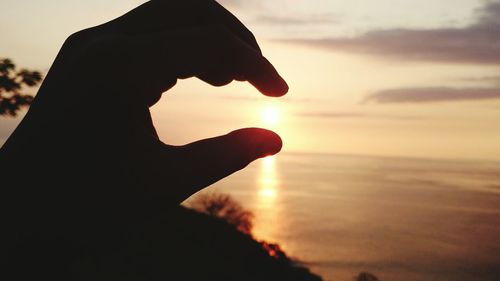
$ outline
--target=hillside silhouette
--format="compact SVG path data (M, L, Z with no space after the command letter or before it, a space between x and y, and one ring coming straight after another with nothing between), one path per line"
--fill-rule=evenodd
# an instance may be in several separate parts
M270 255L268 244L256 241L249 235L238 230L236 226L227 222L222 219L188 209L184 207L177 207L164 214L153 217L122 237L120 241L116 243L119 247L109 245L95 245L98 253L107 253L94 255L90 253L80 257L73 267L73 274L83 280L223 280L263 280L318 281L323 280L305 268L298 265L284 254L278 255Z

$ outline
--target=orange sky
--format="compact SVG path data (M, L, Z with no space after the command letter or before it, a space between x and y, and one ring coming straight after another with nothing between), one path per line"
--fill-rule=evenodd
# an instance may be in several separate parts
M290 94L283 99L262 98L255 89L243 83L234 83L224 88L214 88L194 79L182 81L153 108L153 116L160 135L166 143L180 144L250 126L268 127L275 130L283 136L286 151L444 158L500 159L500 54L495 49L500 49L500 23L494 19L500 16L500 10L494 1L467 0L441 1L382 0L373 5L364 1L284 1L225 1L226 5L254 31L265 54L290 84ZM8 14L0 20L0 37L12 39L1 44L1 56L9 57L22 66L47 70L63 40L73 31L102 22L122 13L143 1L97 1L60 3L56 1L7 1L0 2L0 9ZM19 120L2 119L0 125L0 144ZM276 113L277 123L271 124L261 117L271 106Z

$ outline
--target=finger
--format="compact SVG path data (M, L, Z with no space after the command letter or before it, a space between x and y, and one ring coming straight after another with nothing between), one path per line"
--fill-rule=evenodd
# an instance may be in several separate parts
M203 140L178 148L178 155L181 160L177 165L176 169L177 173L180 177L179 181L183 183L184 187L183 200L198 191L242 169L254 160L278 153L282 147L282 140L276 133L267 130L255 128L248 128L235 131L223 136Z
M164 79L166 65L170 69L173 75L178 78L186 78L194 76L198 76L215 85L227 83L236 78L248 81L264 94L270 96L283 96L288 90L288 86L284 80L269 61L222 26L213 26L200 29L184 30L173 32L164 32L130 37L130 57L134 57L137 65L133 65L132 69L153 68L149 75L153 75L160 82Z
M180 203L196 192L222 179L243 168L256 159L275 154L281 150L282 144L281 138L273 132L267 130L255 128L240 129L226 135L199 141L183 146L178 147L166 145L157 139L148 135L145 129L138 126L136 132L129 141L129 157L135 160L131 161L131 181L137 184L137 188L142 191L143 200L153 205L172 204Z
M249 61L255 58L251 54L247 54L249 55L247 63L249 67L245 69L241 76L243 80L247 80L249 82L262 93L268 96L279 97L284 95L288 92L289 88L286 82L277 71L274 67L265 57L261 56L260 61L256 62Z
M261 52L254 35L231 13L215 1L207 0L192 0L170 1L152 0L136 8L122 16L102 26L102 28L106 28L116 32L121 32L134 35L155 32L161 32L174 29L197 28L214 25L222 25L259 53Z

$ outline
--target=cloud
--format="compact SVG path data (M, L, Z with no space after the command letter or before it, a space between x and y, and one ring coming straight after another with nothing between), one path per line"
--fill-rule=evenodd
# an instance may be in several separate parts
M291 39L286 41L337 50L373 55L402 60L482 64L500 64L500 2L489 2L477 12L477 19L475 23L463 28L417 29L390 29L370 31L359 36L350 38L301 39Z
M327 24L338 23L338 21L334 15L330 14L313 15L293 16L282 16L267 14L269 15L261 15L256 17L253 21L258 24L286 25L308 25L323 24Z
M338 16L332 13L306 14L294 14L286 10L275 11L274 5L270 5L263 0L221 0L217 1L226 8L233 9L239 13L248 14L248 22L254 24L260 25L287 26L292 26L296 28L303 26L327 24L338 23Z
M248 7L258 7L262 4L262 0L219 0L216 2L218 2L224 6L225 7L235 8Z
M232 12L235 12L239 14L255 14L255 13L266 9L265 1L263 0L220 0L216 1L218 2L223 6L228 9Z
M351 112L306 112L304 113L299 113L296 115L303 117L327 118L338 119L378 119L399 120L421 120L426 118L419 116L403 115L385 114L369 113Z
M406 88L382 90L368 96L365 100L365 102L385 103L427 103L434 102L457 101L470 101L500 99L500 88L460 88L438 87L422 87L420 88Z
M226 100L241 101L256 102L269 101L268 97L257 95L250 97L251 96L224 95L219 97ZM320 102L324 102L324 101L320 99L306 98L299 98L287 96L285 96L281 98L280 97L279 102L286 102L303 103Z
M500 83L500 76L478 76L474 77L462 77L458 78L458 80L468 82L489 82Z

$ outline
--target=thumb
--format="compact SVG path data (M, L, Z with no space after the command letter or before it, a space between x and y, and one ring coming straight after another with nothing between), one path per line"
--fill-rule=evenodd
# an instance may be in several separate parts
M275 133L268 130L256 128L247 128L234 131L226 135L199 141L180 147L177 155L179 156L178 174L182 183L186 198L198 191L230 175L235 172L244 168L254 160L278 153L282 147L282 139Z

